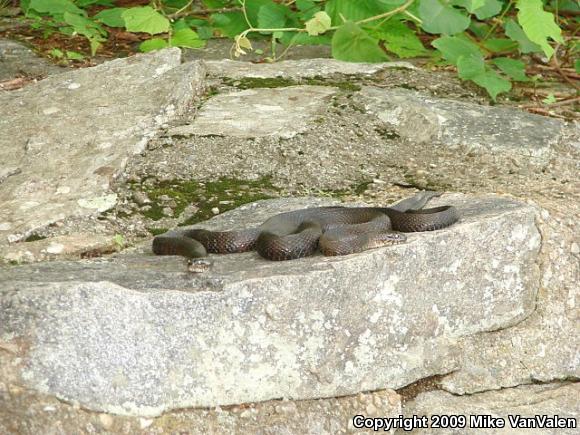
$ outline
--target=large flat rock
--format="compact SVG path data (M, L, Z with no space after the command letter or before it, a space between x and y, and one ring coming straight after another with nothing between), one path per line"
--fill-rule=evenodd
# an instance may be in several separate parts
M435 391L421 394L411 402L406 404L405 415L409 417L413 415L426 416L465 416L466 426L458 428L445 427L417 429L410 432L397 431L396 433L433 434L470 434L517 435L521 434L542 435L556 434L571 435L578 433L578 420L580 416L578 401L580 394L580 383L555 383L551 384L522 386L498 391L492 391L466 396L458 396L441 391ZM533 427L520 426L524 420L537 418L540 423L545 415L547 420L559 419L564 426L557 427ZM485 417L490 417L501 426L483 426L481 422L486 420ZM565 427L572 424L565 419L572 419L574 427Z
M96 67L63 73L18 90L0 94L0 204L0 244L22 239L36 229L66 218L93 215L115 205L116 196L110 189L111 182L130 156L140 151L161 126L186 110L193 99L199 93L204 73L200 65L195 63L181 65L179 49L170 49L146 55L111 61Z
M36 54L29 48L19 42L6 39L0 39L0 82L24 76L36 78L61 73L67 71L65 68L56 66L46 59L42 58Z
M273 63L252 63L226 59L222 60L206 60L208 74L217 77L225 77L234 79L255 78L274 78L278 77L292 79L339 76L370 76L386 69L393 68L416 69L410 62L404 62L366 63L346 62L333 59L311 59L289 60Z
M532 114L512 108L485 106L464 102L434 97L421 93L404 89L383 89L372 87L365 87L358 95L368 112L376 115L402 137L417 143L425 143L431 145L441 145L451 148L465 147L469 150L535 157L545 162L551 154L551 147L559 142L564 132L564 123L554 119Z
M335 88L323 86L292 86L283 88L263 89L251 89L219 95L212 98L204 104L198 115L191 124L172 128L168 131L167 135L180 136L198 135L203 136L224 136L244 138L249 138L267 136L275 136L283 138L290 138L304 131L315 116L326 108L328 98L336 92Z
M534 309L539 283L537 260L540 243L533 207L501 197L470 197L450 195L433 202L456 204L462 217L459 223L440 231L410 235L407 243L344 257L314 257L282 263L264 261L255 252L215 257L213 269L205 274L187 274L183 259L133 253L102 260L48 263L0 268L0 344L12 354L13 383L78 403L87 408L122 414L150 416L175 408L225 405L281 398L308 399L339 396L389 387L394 389L428 376L458 369L457 340L466 335L506 328L526 318ZM289 199L258 202L215 218L207 228L245 227L285 210L321 202Z

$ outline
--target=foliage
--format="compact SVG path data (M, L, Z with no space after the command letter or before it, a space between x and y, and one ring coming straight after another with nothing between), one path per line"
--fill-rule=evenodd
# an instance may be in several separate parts
M492 99L511 88L514 81L528 81L525 63L517 58L522 54L535 53L549 59L554 55L556 44L565 44L560 26L563 18L551 12L565 9L575 13L575 17L567 18L568 24L578 25L578 3L568 0L201 0L157 0L148 6L115 7L111 0L23 0L22 6L26 13L47 35L56 31L70 35L82 35L89 41L93 55L106 40L113 27L140 34L146 39L139 45L142 52L171 46L201 48L210 37L223 36L233 39L233 55L242 56L252 49L252 39L269 38L272 43L272 61L279 59L275 51L278 42L290 47L295 44L326 44L331 46L333 57L346 61L379 62L395 57L431 57L434 63L444 63L455 66L461 79L472 81L486 90ZM580 66L577 60L574 66L579 71Z

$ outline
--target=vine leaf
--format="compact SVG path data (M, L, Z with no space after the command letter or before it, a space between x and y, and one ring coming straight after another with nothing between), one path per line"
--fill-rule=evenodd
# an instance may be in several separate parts
M280 4L274 3L270 3L260 7L257 15L258 19L258 27L263 28L284 28L286 21L286 17L289 12L288 8Z
M378 40L373 38L353 22L350 21L345 23L336 30L332 40L332 54L335 59L354 62L380 62L389 58L378 45Z
M325 6L325 10L330 17L334 25L341 25L344 21L343 16L345 20L357 21L377 15L378 15L392 8L388 5L383 4L380 0L329 0Z
M469 27L471 20L466 16L453 7L445 5L438 0L420 0L419 13L423 22L421 26L426 32L434 34L454 35L463 31Z
M152 38L141 43L139 46L140 51L145 52L147 52L165 48L168 47L168 43L166 40L159 38Z
M505 57L499 57L492 60L493 64L494 64L505 74L515 81L519 81L524 82L529 80L525 73L525 63L522 61Z
M125 27L125 22L121 15L128 9L126 8L112 8L110 9L105 9L96 14L92 18L110 27Z
M85 15L86 13L81 9L76 6L72 1L68 0L30 0L29 8L41 13L48 13L53 16L57 14L63 14L66 12L79 15Z
M529 40L522 28L514 21L510 19L511 20L507 20L504 27L506 36L518 43L520 51L524 54L534 52L541 52L542 50L540 46L536 44Z
M553 55L554 49L549 45L548 40L550 38L555 41L560 43L564 42L561 34L561 30L555 22L553 14L543 10L543 5L542 0L518 0L516 6L519 11L517 15L518 21L521 25L527 37L533 42L540 46L545 55L549 58Z
M184 28L175 30L170 39L170 45L172 46L192 48L200 48L205 46L205 41L201 39L196 32L189 28Z
M307 31L310 36L316 36L320 34L325 33L331 26L331 20L326 12L321 11L316 13L315 13L313 17L305 23L305 27Z
M506 92L511 89L511 82L501 77L494 71L487 68L481 55L477 56L473 55L471 56L461 56L458 58L457 65L459 77L466 80L470 80L474 82L485 89L494 101L499 93Z
M420 56L425 54L426 50L421 41L413 31L409 27L399 20L395 19L391 19L383 23L377 27L372 27L368 29L369 34L377 39L385 41L385 48L390 52L394 53L400 58L407 58Z
M143 32L151 34L155 34L167 32L170 27L170 23L168 19L149 6L142 7L136 7L128 9L122 13L122 17L124 20L126 29L131 32Z
M462 56L468 58L472 56L478 56L482 58L483 54L476 44L456 36L447 36L436 39L431 44L440 51L445 59L456 66L460 57Z

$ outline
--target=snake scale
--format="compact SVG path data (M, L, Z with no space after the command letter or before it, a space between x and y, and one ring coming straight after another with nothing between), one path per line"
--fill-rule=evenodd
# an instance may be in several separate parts
M257 227L236 231L217 232L202 229L174 230L155 237L153 241L153 253L160 255L179 255L191 258L205 257L208 253L235 253L255 250L264 258L276 261L295 259L311 255L318 249L325 255L346 255L390 244L399 243L406 241L405 232L419 232L436 230L450 226L460 218L456 207L446 206L427 209L422 209L431 198L441 195L437 192L423 191L390 207L344 207L336 206L309 208L283 213L273 216Z

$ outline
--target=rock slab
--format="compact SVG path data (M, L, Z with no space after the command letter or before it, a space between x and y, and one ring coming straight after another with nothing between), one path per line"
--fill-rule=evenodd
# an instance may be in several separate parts
M463 146L470 150L527 156L546 161L550 155L551 147L559 141L563 133L564 125L561 121L505 107L482 106L471 103L443 99L404 89L385 89L365 87L359 95L368 112L374 114L394 129L398 135L418 143L439 144L452 148Z
M411 234L407 243L344 257L317 256L289 262L267 262L254 252L216 257L213 270L200 276L174 272L184 266L181 258L133 254L110 260L48 263L0 268L0 344L11 351L17 384L81 404L89 409L129 415L154 416L171 409L235 404L279 398L309 399L347 395L365 391L400 387L427 376L449 372L457 368L457 340L464 335L514 326L533 311L539 282L536 260L540 244L533 207L500 197L472 198L454 194L432 202L457 205L462 220L449 228L435 232ZM285 210L304 207L309 201L288 199L263 201L215 218L210 228L243 227Z
M171 129L166 133L171 136L187 136L192 135L209 136L213 135L246 138L268 136L275 136L287 139L293 137L306 129L311 119L326 108L326 100L336 92L335 88L323 86L292 86L283 88L265 89L251 89L219 95L212 98L202 107L199 114L191 124L177 127Z
M539 385L528 385L497 391L490 391L469 396L458 396L441 391L435 391L421 394L405 407L405 415L409 417L413 415L429 416L436 415L446 415L465 416L467 424L462 428L435 428L417 429L410 432L397 431L396 433L435 434L470 434L513 435L525 434L536 435L558 434L567 435L573 435L578 433L578 420L580 416L580 409L577 404L580 396L580 383L555 383ZM524 419L535 419L537 415L541 420L544 415L549 419L558 418L564 427L520 427ZM481 426L485 416L495 419L503 420L504 427ZM574 427L565 427L566 425L571 426L572 420Z
M151 54L116 60L95 67L60 74L18 90L0 94L0 204L0 244L21 240L36 229L65 218L92 215L110 208L116 203L116 195L110 190L110 184L129 157L142 150L147 142L162 125L185 111L199 91L205 73L198 63L182 64L179 49L170 49Z

